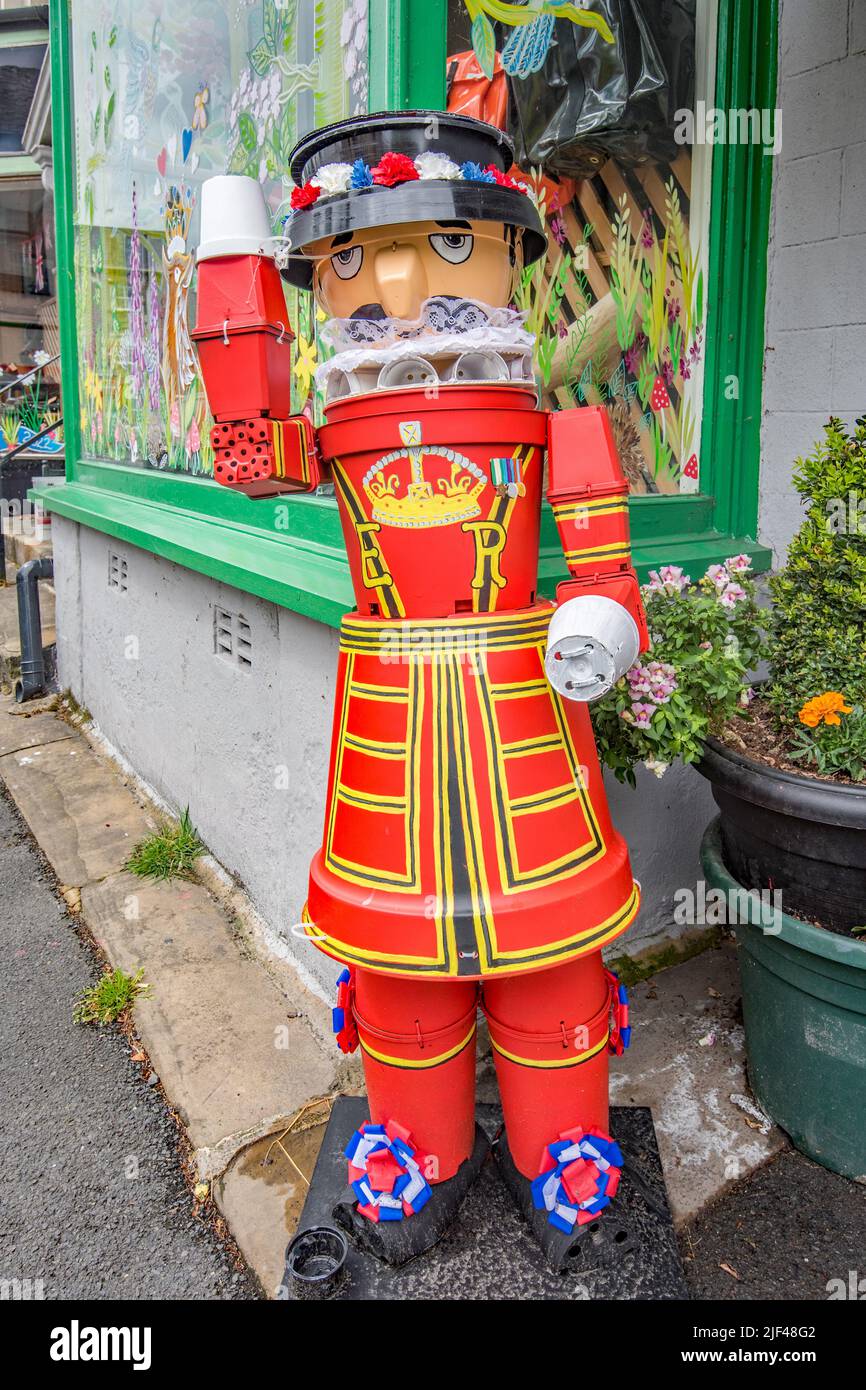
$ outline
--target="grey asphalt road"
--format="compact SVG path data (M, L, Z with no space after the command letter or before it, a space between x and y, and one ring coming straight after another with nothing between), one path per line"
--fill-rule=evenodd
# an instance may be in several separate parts
M93 957L70 925L35 847L0 783L0 1220L0 1297L17 1289L53 1299L250 1299L262 1296L252 1275L237 1271L206 1221L192 1215L192 1201L179 1165L175 1127L158 1094L141 1080L124 1039L113 1029L97 1029L72 1023L73 1003L99 973Z

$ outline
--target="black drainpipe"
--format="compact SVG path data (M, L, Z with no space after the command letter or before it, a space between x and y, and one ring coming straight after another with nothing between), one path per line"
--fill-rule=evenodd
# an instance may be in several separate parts
M45 666L43 654L38 580L53 578L53 559L49 557L40 557L27 562L18 569L16 578L21 654L21 675L15 686L15 700L20 703L42 692L45 684Z

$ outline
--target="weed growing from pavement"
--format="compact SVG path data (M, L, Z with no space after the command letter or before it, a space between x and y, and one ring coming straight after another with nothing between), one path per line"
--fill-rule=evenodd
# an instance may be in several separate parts
M76 1023L104 1026L114 1022L132 1006L136 998L146 993L151 986L142 982L143 969L139 969L132 977L119 969L104 972L96 984L85 990L74 1009L73 1018Z
M206 849L191 821L188 806L176 825L166 824L161 829L139 843L133 850L126 867L137 876L165 881L173 879L191 877L195 860L205 853Z

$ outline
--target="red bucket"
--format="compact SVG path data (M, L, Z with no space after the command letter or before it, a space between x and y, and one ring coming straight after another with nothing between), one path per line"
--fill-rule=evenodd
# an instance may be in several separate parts
M248 326L195 330L192 335L197 347L211 413L216 421L229 421L261 416L285 420L291 413L291 337L281 325L262 322Z

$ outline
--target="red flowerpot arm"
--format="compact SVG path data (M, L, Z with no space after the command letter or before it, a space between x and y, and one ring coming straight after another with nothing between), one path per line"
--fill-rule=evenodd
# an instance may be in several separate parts
M272 496L283 492L313 492L326 477L319 455L314 427L308 418L302 415L279 420L263 416L217 423L212 427L211 438L214 450L214 477L217 482L253 497Z
M210 435L214 450L214 476L218 482L254 497L294 491L313 491L323 479L313 426L305 416L291 416L291 348L292 338L279 271L268 256L247 254L209 257L198 265L197 325L192 335L197 347L202 377L215 423Z
M558 603L583 595L607 597L624 607L637 624L642 652L649 646L646 620L637 578L632 566L628 510L628 486L619 461L607 412L601 407L585 407L551 413L548 422L548 498L553 510L571 579L560 584L557 590Z

